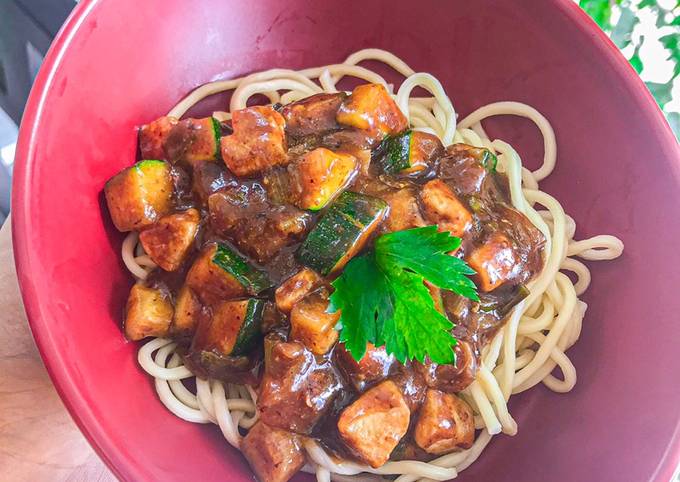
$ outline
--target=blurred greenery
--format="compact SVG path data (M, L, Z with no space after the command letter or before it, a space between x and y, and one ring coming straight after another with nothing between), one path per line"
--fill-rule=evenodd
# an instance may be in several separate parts
M656 19L655 27L665 33L654 40L661 44L667 53L666 60L672 63L672 72L671 77L667 82L661 83L646 81L646 85L667 117L668 121L676 135L680 138L680 113L667 110L669 103L673 100L672 91L674 83L680 75L680 0L665 1L661 2L657 0L579 0L579 4L610 37L617 46L623 50L634 69L639 73L643 72L645 65L640 55L643 44L651 41L643 35L634 35L635 27L640 23L639 12L646 9L654 14Z

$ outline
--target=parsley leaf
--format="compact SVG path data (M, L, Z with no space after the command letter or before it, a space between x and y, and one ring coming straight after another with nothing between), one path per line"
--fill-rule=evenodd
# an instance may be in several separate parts
M427 357L439 364L453 363L456 359L453 350L457 340L450 334L454 324L436 309L431 295L425 284L425 280L442 289L447 289L474 300L478 300L475 285L467 276L475 273L463 260L447 254L460 246L460 239L437 231L436 225L385 234L377 238L373 252L352 259L346 266L342 273L332 284L335 290L330 298L329 312L342 311L337 327L340 331L340 338L354 359L359 360L364 356L368 342L380 346L385 345L386 350L402 363L412 358L422 362Z

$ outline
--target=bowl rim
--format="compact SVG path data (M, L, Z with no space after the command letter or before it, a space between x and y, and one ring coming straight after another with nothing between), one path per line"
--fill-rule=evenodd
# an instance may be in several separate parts
M37 264L31 233L30 213L35 206L29 191L36 161L34 143L41 124L49 92L71 43L90 14L101 0L84 0L75 7L50 46L30 93L21 123L16 151L12 190L12 237L15 261L20 290L31 331L49 375L59 395L71 416L92 447L116 477L122 480L144 480L141 462L126 456L108 432L102 429L90 406L85 402L77 383L61 362L67 355L58 350L54 339L51 335L43 304L29 276ZM591 38L593 46L618 77L640 109L640 115L655 128L660 148L669 153L670 158L679 157L680 148L670 127L654 99L637 74L610 39L573 0L543 0L551 2L553 8L580 30ZM668 446L649 481L668 482L680 464L680 418L676 424Z

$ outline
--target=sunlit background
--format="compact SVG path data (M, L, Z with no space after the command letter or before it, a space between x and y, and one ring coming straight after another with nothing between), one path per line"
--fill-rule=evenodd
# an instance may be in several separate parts
M18 128L26 99L44 56L52 39L65 19L76 4L76 0L0 0L0 225L9 212L11 178ZM664 112L676 136L680 136L680 0L575 0L591 16L610 37L638 72Z

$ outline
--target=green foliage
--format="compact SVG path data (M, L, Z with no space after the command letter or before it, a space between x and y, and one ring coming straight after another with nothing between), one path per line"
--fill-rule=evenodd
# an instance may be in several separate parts
M648 9L656 15L656 28L668 30L672 28L672 32L663 36L658 40L668 53L667 59L673 63L673 72L669 81L663 84L651 82L646 82L647 86L659 105L663 109L671 99L671 92L675 79L680 76L680 0L671 9L661 6L657 0L579 0L579 4L586 12L603 30L609 34L612 40L621 50L632 44L634 48L628 59L635 70L639 73L643 71L644 65L640 56L640 50L645 40L644 36L635 37L634 32L635 27L640 23L636 12L643 9ZM666 113L668 120L676 135L680 137L680 131L678 127L678 113ZM618 12L618 21L614 24L612 19L617 17L614 11Z
M401 362L413 359L423 362L426 356L434 362L442 364L455 362L453 349L457 341L451 334L452 322L436 308L431 294L424 282L426 280L436 287L449 290L474 300L478 300L475 284L466 276L476 273L463 260L447 254L460 246L460 239L438 231L435 225L381 235L375 242L374 251L352 259L333 283L334 291L330 299L329 312L342 311L337 327L340 331L340 339L354 358L358 361L364 356L367 342L383 346Z

